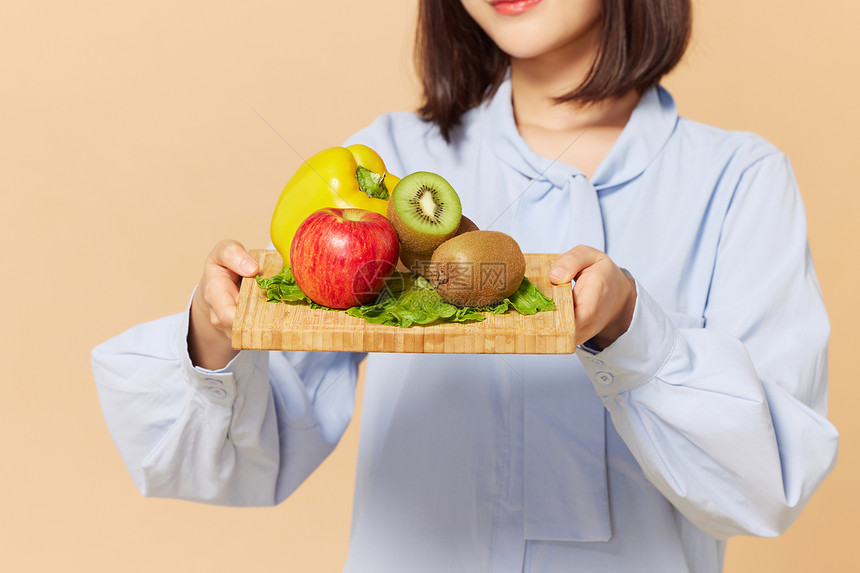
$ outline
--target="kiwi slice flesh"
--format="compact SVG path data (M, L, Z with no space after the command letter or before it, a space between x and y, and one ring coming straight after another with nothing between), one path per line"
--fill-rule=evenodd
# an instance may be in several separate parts
M415 253L426 253L431 252L447 239L455 235L459 226L462 213L460 199L453 187L441 176L428 172L415 172L405 177L396 185L388 204L387 216L397 232L402 248Z
M525 275L525 258L519 246L513 238L501 232L476 230L464 233L446 241L435 250L432 256L427 278L445 301L456 306L480 307L498 304L518 289Z

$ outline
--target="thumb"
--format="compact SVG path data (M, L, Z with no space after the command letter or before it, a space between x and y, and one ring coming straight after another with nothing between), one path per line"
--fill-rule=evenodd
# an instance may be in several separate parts
M603 252L585 245L579 245L560 256L553 265L549 273L550 280L555 284L561 284L575 280L582 271L596 263L606 256Z
M226 269L237 275L245 277L253 277L258 273L259 269L257 262L244 247L240 242L231 239L228 239L218 242L210 255L210 262L218 266Z

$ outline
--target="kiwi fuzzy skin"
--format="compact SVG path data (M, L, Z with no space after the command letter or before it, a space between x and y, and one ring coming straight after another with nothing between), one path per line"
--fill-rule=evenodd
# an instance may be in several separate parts
M497 304L514 293L519 287L525 275L525 258L519 246L513 238L501 232L477 230L464 233L447 241L435 250L431 259L429 280L441 297L447 302L454 305L479 307ZM468 276L463 274L464 270L472 274ZM493 265L495 269L484 265Z
M421 274L420 270L426 268L432 258L433 250L426 252L418 252L412 251L405 247L401 241L400 248L400 260L404 267L415 274ZM478 226L466 216L461 216L460 223L455 235L455 237L470 231L479 230Z
M465 216L461 216L460 223L455 236L458 236L471 231L479 230L479 228L472 220Z

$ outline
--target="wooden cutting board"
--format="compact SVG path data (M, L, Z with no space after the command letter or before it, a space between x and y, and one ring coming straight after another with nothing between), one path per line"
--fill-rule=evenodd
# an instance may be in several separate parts
M424 326L414 325L407 328L373 324L341 312L313 309L304 304L272 303L266 301L265 292L258 287L254 279L243 279L232 334L232 344L235 349L325 351L438 353L481 354L569 354L575 351L572 289L570 283L552 285L548 278L549 269L559 255L547 254L526 254L526 276L545 294L555 300L555 311L545 311L527 317L513 310L499 316L487 312L485 321L469 323L441 323ZM260 264L261 276L270 277L281 271L283 264L279 253L271 250L252 250L252 254Z

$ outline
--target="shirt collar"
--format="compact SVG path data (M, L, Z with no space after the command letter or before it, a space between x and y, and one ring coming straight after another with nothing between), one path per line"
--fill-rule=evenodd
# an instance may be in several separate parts
M591 180L597 190L622 184L640 175L657 156L663 148L674 131L678 121L677 108L671 95L661 86L653 86L644 92L626 125L610 151L596 170Z
M674 130L678 120L677 109L671 95L662 86L654 86L645 91L618 139L591 179L592 184L598 190L619 185L636 177L656 158ZM503 161L530 179L545 179L557 187L564 187L566 179L583 173L575 167L536 154L520 135L515 122L512 105L510 79L508 75L502 83L493 98L482 105L481 116L485 141L492 151Z

